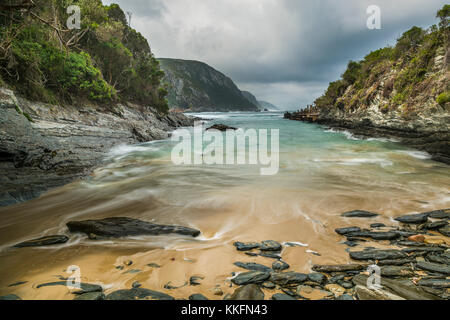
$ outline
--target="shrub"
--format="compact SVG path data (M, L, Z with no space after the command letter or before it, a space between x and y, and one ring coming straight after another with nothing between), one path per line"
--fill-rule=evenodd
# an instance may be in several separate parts
M436 100L436 101L439 105L443 106L447 103L450 102L450 91L446 91L448 92L444 92L439 95L438 96Z

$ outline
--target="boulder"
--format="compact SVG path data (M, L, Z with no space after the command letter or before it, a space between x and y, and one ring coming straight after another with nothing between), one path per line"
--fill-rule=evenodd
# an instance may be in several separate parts
M221 124L216 124L206 129L206 131L211 130L216 130L224 132L224 131L231 130L237 130L237 128L236 128Z
M272 269L266 266L260 264L254 263L249 263L237 262L233 264L241 268L252 271L257 271L270 273L272 270Z
M167 225L159 225L136 219L120 217L113 217L100 220L72 221L66 224L71 232L81 232L90 235L94 235L102 237L113 238L135 236L152 235L173 234L177 234L195 237L200 236L200 231L186 227Z
M259 248L262 251L273 251L278 252L282 250L282 245L279 243L275 241L271 240L266 240L265 242L264 240Z
M260 246L260 244L258 243L248 243L236 242L233 244L237 249L239 251L248 251L259 248Z
M280 260L278 261L273 262L272 267L273 270L277 272L281 272L290 268L289 264L286 263Z
M422 224L428 221L428 214L422 214L417 214L407 215L395 218L396 221L406 224Z
M262 283L268 279L270 278L270 273L266 272L255 271L251 271L251 272L242 273L233 278L231 281L235 284L240 286L250 284L258 284Z
M296 285L301 284L308 280L308 275L300 273L292 272L287 272L285 273L275 273L271 274L270 279L270 281L281 286L285 286Z

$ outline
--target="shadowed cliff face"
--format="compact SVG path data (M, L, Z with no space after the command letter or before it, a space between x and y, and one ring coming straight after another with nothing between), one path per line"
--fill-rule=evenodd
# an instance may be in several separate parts
M99 107L68 106L64 107L32 102L16 97L12 91L0 88L0 171L4 172L0 178L0 206L10 205L37 197L44 191L90 174L92 169L103 161L105 152L109 151L113 146L121 144L131 144L169 138L169 132L176 127L193 125L193 120L181 114L160 115L150 108L133 105L116 105L104 110Z
M169 95L168 94L169 105L172 109L176 109L196 111L259 111L258 106L251 102L239 89L230 78L209 66L201 62L175 59L159 59L162 68L166 75L164 81L168 83Z

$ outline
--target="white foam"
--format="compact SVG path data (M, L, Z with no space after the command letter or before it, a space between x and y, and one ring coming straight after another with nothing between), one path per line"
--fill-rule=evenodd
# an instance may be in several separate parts
M422 151L398 151L401 153L406 154L414 158L415 158L423 160L431 159L432 157L429 153Z

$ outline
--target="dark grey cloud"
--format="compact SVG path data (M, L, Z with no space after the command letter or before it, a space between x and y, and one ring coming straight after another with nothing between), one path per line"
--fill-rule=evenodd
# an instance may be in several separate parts
M372 50L391 44L405 31L415 25L427 27L436 22L435 15L437 10L445 4L444 0L263 0L105 0L104 3L118 2L126 11L133 12L132 25L149 39L153 52L160 57L192 59L203 61L230 76L243 89L252 91L258 98L272 102L286 108L294 108L311 102L326 89L328 82L336 80L344 70L348 61L361 59ZM367 17L366 10L369 5L378 5L381 10L382 30L369 30L366 25Z

